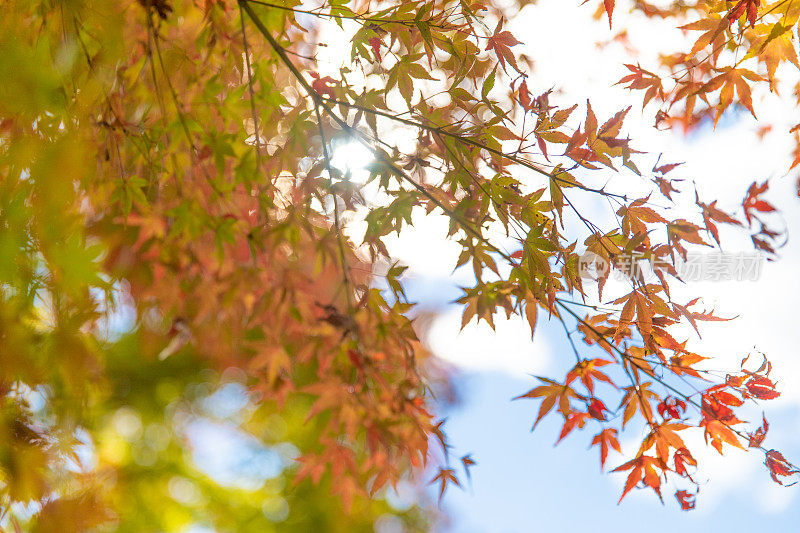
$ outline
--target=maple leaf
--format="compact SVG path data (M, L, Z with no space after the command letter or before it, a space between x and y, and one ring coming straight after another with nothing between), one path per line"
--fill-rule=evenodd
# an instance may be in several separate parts
M631 471L627 478L623 492L618 503L620 503L629 492L641 481L647 486L651 488L661 498L661 477L658 472L666 470L665 465L658 458L644 455L641 455L612 470L612 472Z
M596 368L601 367L611 364L613 362L606 360L597 358L595 359L583 359L572 368L567 374L565 384L570 385L575 379L579 378L583 385L588 389L590 393L594 393L594 380L598 380L609 384L616 387L610 378L605 374Z
M771 91L777 91L776 79L775 75L780 64L787 61L793 64L796 68L800 69L800 62L793 42L792 27L779 22L773 25L764 24L755 26L754 30L748 33L754 34L752 46L744 58L756 57L766 65L767 77ZM758 133L760 140L772 129L770 125L766 125L759 128Z
M780 477L789 477L800 472L799 470L786 460L782 454L776 450L769 450L765 456L765 464L769 470L771 478L778 484L782 485L784 484ZM793 485L797 482L790 484Z
M652 209L643 205L649 200L649 196L635 201L628 206L619 207L617 215L622 217L622 225L623 233L627 236L631 235L648 234L648 229L646 224L665 223L668 221L658 214Z
M620 404L620 407L625 406L623 417L623 428L630 421L637 411L642 415L645 420L649 422L653 420L651 400L658 398L657 394L648 388L653 384L650 382L646 382L636 386L631 386L623 388L626 392Z
M733 411L729 406L739 407L743 403L740 399L727 392L722 390L718 390L714 387L702 395L701 406L704 421L716 420L729 423L738 423Z
M710 442L713 447L717 450L720 455L723 455L722 447L723 443L744 449L739 440L736 433L730 428L729 424L734 422L725 422L716 420L703 420L700 425L705 429L704 436L706 443Z
M477 464L476 463L470 454L461 457L461 463L464 469L466 475L469 481L471 481L471 467Z
M710 312L698 312L690 311L689 308L699 302L699 297L691 301L684 306L675 302L672 302L672 306L675 311L686 318L692 326L696 332L700 335L697 321L729 321L736 317L730 318L719 317Z
M570 402L570 398L580 399L583 397L578 394L567 384L561 384L555 381L545 378L539 377L538 379L548 384L538 386L524 394L513 399L515 400L529 398L543 398L537 417L531 430L533 430L542 418L553 409L558 402L558 409L566 419L571 411Z
M692 365L708 359L697 354L691 353L687 351L683 351L678 355L671 357L669 361L671 369L678 375L687 374L700 379L705 379L697 371L692 368Z
M705 93L710 93L720 89L719 102L716 107L715 126L724 111L732 104L735 91L739 101L744 106L750 111L754 118L756 117L752 103L751 90L747 80L754 81L758 81L762 80L761 76L749 70L739 68L725 67L721 69L722 73L713 78L701 87L700 92Z
M605 405L602 401L597 398L592 398L590 403L587 408L588 414L593 418L600 421L605 421L606 419L604 412L609 411Z
M493 49L504 71L506 70L506 62L512 66L515 70L519 71L514 53L509 48L521 43L508 31L501 31L504 21L502 17L498 22L492 36L489 37L485 48L486 52Z
M762 413L762 425L753 433L749 433L749 440L748 447L760 447L765 439L769 429L769 425L764 415Z
M572 411L567 415L558 439L555 444L559 443L576 428L583 428L589 415L589 413L577 411Z
M434 477L430 483L431 485L438 482L440 487L438 500L440 504L448 484L452 484L459 487L461 487L454 470L450 468L440 468L438 474Z
M727 224L741 226L741 222L740 222L725 212L716 207L717 200L713 200L709 205L699 201L696 195L696 203L703 211L703 217L706 228L712 236L719 246L720 244L719 232L715 222L719 222Z
M632 73L625 76L618 81L617 84L628 84L626 88L630 90L646 90L643 99L643 108L654 98L664 99L664 92L662 80L658 75L644 69L639 65L625 64L625 67Z
M649 285L645 288L646 294L638 290L634 290L627 294L613 301L614 304L624 304L620 313L619 324L615 336L615 340L622 338L625 330L630 325L635 324L643 338L648 339L652 335L653 329L653 319L657 312L670 314L669 310L664 301L653 293L652 289L653 285ZM662 287L655 286L659 291ZM634 313L637 318L634 320Z
M435 423L431 428L431 432L438 442L440 446L446 457L450 456L449 455L449 451L451 447L447 441L446 436L443 429L446 419L442 419Z
M758 399L765 400L775 399L780 396L780 393L775 390L775 384L767 377L753 375L745 384L745 386L750 395Z
M776 209L768 202L759 198L759 196L768 190L770 182L766 181L759 185L755 182L752 183L748 189L747 194L742 204L748 224L752 225L753 212L772 212Z
M325 95L334 100L336 96L334 90L337 81L329 76L321 77L315 72L311 72L311 76L313 80L311 84L312 88L321 96Z
M532 100L530 91L527 84L527 80L523 80L520 85L517 92L518 98L520 104L526 112L531 111Z
M610 29L612 26L612 17L615 6L615 0L603 0L604 4L604 8L608 17L609 27Z
M666 420L673 419L681 419L682 413L686 411L686 403L682 400L671 396L667 396L658 405L657 410L660 416Z
M672 163L659 166L657 164L653 167L652 171L661 175L665 175L673 170L679 166L683 165L685 163L681 162L682 163Z
M369 43L378 62L380 62L382 58L381 55L381 46L382 42L380 38L375 36L368 39L368 43Z
M682 510L687 511L695 509L696 499L696 494L692 494L685 490L679 490L675 492L675 496L678 501L680 505Z
M685 477L691 480L691 476L688 472L686 466L697 467L697 462L687 448L683 447L676 450L673 456L675 471L679 476Z
M671 184L683 181L679 179L673 180L669 180L661 176L654 177L654 181L663 195L670 200L672 200L671 194L679 191Z
M665 422L661 424L651 424L651 430L640 446L639 453L644 453L654 446L656 450L656 455L661 462L665 464L669 457L669 452L670 448L677 450L683 449L686 447L684 442L677 432L687 429L689 426L685 424L672 422Z
M764 463L769 470L769 474L773 481L779 485L783 485L783 481L779 478L792 476L800 472L797 468L786 460L782 453L777 450L771 450L766 453ZM797 482L789 484L789 486L793 485Z
M313 483L318 484L326 470L325 462L319 456L313 455L303 455L296 458L296 461L301 464L296 473L293 482L298 483L306 477L310 477Z
M733 22L746 13L747 19L751 26L755 25L758 13L758 7L760 6L761 0L740 0L729 12L727 16L728 21Z
M594 437L591 443L592 446L600 445L600 455L601 469L603 469L608 455L609 448L612 448L621 454L621 450L617 435L617 430L613 428L606 428L596 435Z
M710 16L680 27L680 29L687 30L696 30L705 32L696 40L691 51L692 55L696 54L702 50L710 44L713 46L712 51L712 59L716 62L717 58L721 52L725 44L725 30L731 24L727 18L723 18L716 14L711 14Z

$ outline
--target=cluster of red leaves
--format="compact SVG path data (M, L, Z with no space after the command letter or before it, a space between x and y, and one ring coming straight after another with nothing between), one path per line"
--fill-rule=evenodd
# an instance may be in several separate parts
M647 70L639 65L626 65L629 73L620 80L626 87L643 93L643 106L655 101L661 107L656 114L656 125L681 125L686 132L710 117L715 123L732 104L738 103L755 115L751 86L767 81L773 91L777 66L784 61L799 67L792 29L798 22L798 13L785 3L776 3L766 12L760 14L761 0L740 0L735 2L708 2L697 10L698 19L681 27L686 33L699 32L689 53L662 54L662 66L671 73L664 77L657 68ZM621 466L620 470L630 470L625 492L640 482L658 492L661 486L659 474L668 472L666 449L673 447L674 474L692 481L688 466L698 466L689 451L674 438L672 443L662 435L664 424L687 421L687 408L698 407L701 419L693 424L703 429L706 440L721 453L724 445L761 448L770 427L765 417L760 427L747 435L734 427L743 423L737 416L737 409L747 400L771 400L780 395L769 375L770 365L766 362L755 372L746 371L742 361L742 372L702 391L699 405L686 398L670 396L650 400L651 388L633 385L626 390L624 422L640 412L652 431L635 458ZM636 327L645 342L646 351L619 353L623 357L654 355L663 363L670 363L672 372L701 377L692 367L704 358L685 351L685 342L679 343L663 331L654 334L657 313L648 310L648 305L657 302L643 294L631 294L614 302L623 306L618 323L605 328L599 326L606 317L596 317L591 328L582 328L588 342L598 342L604 332L613 331L615 342L626 337L628 325ZM695 197L702 214L704 228L718 246L721 240L719 224L750 228L754 248L774 255L782 233L769 227L765 215L775 212L775 207L761 196L768 191L768 183L753 182L742 203L743 221L719 208L716 201L706 203ZM681 255L686 255L681 241L696 244L705 243L695 225L685 220L670 224L670 247ZM739 26L744 38L739 47L748 49L743 59L733 64L722 63L729 59L721 53L735 38L731 24L743 17L746 22ZM798 471L778 452L764 450L767 456L766 464L775 482ZM677 164L660 166L654 165L654 182L665 197L671 200L679 180L666 179L665 175L677 168ZM636 7L649 17L680 18L687 14L686 8L675 3L665 8L656 8L645 2L637 2ZM630 207L617 214L627 217L633 234L647 230L649 224L659 222L652 212L635 213ZM696 495L680 489L675 495L683 510L694 509ZM674 303L672 307L697 329L696 320L712 317L692 312ZM637 358L630 361L630 369L643 371L658 382L652 365ZM766 68L765 75L741 64L746 60ZM656 457L644 456L649 438L656 447ZM647 403L657 402L656 410L662 422L658 422ZM676 349L672 357L662 357L662 348ZM605 7L610 22L613 5L606 3ZM793 131L800 147L800 127ZM775 16L771 23L761 20L768 14ZM798 147L793 167L800 162L800 151ZM604 255L597 247L592 252Z
M616 388L613 379L597 368L621 365L636 378L634 384L622 389L622 429L638 414L649 430L634 458L615 468L613 472L629 472L620 501L637 485L650 488L661 498L661 489L669 472L697 486L691 470L698 466L680 434L694 426L703 430L706 441L722 454L724 445L742 448L745 441L749 447L761 448L769 427L765 417L761 427L747 435L734 427L743 423L737 416L735 410L743 405L745 400L770 400L778 397L774 382L768 377L771 367L766 359L755 372L744 368L749 357L743 360L741 372L727 377L725 382L707 387L702 393L700 404L694 403L690 396L661 396L651 389L652 382L641 382L638 377L641 372L662 383L641 352L629 347L627 352L610 350L616 361L601 359L582 359L568 372L563 383L546 378L538 378L545 383L518 398L541 398L542 402L534 426L557 405L564 422L557 441L561 441L576 428L583 428L591 419L603 427L591 440L591 446L599 446L601 467L605 465L609 450L621 451L618 439L618 429L608 426L605 404L595 396L597 381ZM798 472L779 452L764 450L767 456L767 466L773 479L777 482ZM696 493L679 489L675 496L683 510L694 509ZM596 320L590 325L588 320L584 323L587 341L594 341L601 332ZM696 407L701 417L693 424L687 409L691 405ZM683 359L681 366L687 370L698 360ZM672 346L677 354L689 355L680 344ZM574 383L580 383L589 394L585 395L574 388ZM595 335L594 340L588 336L589 331ZM663 346L656 346L657 351L664 350ZM638 323L631 319L628 324Z
M751 89L765 81L771 93L778 93L778 66L787 63L800 70L797 51L799 14L792 2L778 2L767 4L759 0L716 1L703 3L689 8L688 4L676 2L664 7L656 7L639 0L635 7L646 16L681 21L690 13L693 21L680 27L694 40L690 50L662 54L660 62L667 75L657 68L646 70L637 65L625 65L632 72L621 80L631 89L644 92L644 105L654 100L662 107L656 113L658 125L680 125L686 132L711 117L716 123L730 104L741 104L755 116ZM789 131L795 142L793 169L800 161L800 139L796 126ZM769 238L758 237L753 241L757 248L773 254L774 247ZM772 124L762 124L757 131L762 140L767 132L778 131ZM733 55L722 54L726 48L737 50ZM800 91L795 88L794 101L800 101Z
M751 26L755 26L756 21L758 14L758 9L761 3L761 0L739 0L737 4L728 12L727 19L732 23L738 19L745 13L746 17Z

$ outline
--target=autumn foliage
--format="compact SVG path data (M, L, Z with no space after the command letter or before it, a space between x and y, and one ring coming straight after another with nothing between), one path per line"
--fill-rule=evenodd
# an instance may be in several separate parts
M681 164L649 157L656 147L633 146L624 122L633 112L650 116L655 127L690 131L740 107L758 116L758 95L784 88L777 75L798 64L796 45L800 5L759 0L676 2L660 8L645 2L589 1L615 32L621 8L681 28L688 39L686 50L664 50L658 65L621 64L619 83L643 102L604 117L587 101L564 103L555 91L532 93L537 71L506 23L517 10L474 0L393 2L332 1L315 8L284 0L130 0L118 2L10 0L0 21L0 414L0 526L37 531L176 530L193 523L211 523L241 531L262 527L261 499L216 486L191 466L186 420L199 419L210 376L231 376L246 392L249 418L232 422L264 446L288 440L298 451L285 468L289 506L316 501L321 524L286 522L299 530L360 530L386 509L382 494L410 476L436 485L439 497L465 483L480 457L449 457L446 427L434 414L431 390L445 380L417 337L413 302L405 295L404 267L391 257L386 237L409 226L416 214L448 216L450 237L462 250L455 267L471 268L475 283L462 289L463 325L482 320L493 326L496 313L526 317L533 335L540 320L561 321L573 350L566 374L541 378L518 398L534 402L533 427L546 417L560 418L559 441L582 430L599 452L600 464L627 475L620 500L637 486L661 494L668 481L678 480L677 502L684 511L696 507L698 463L685 439L695 432L721 454L733 446L761 452L770 477L789 484L799 469L768 443L769 423L744 420L743 405L777 398L781 391L767 356L753 353L735 372L715 372L712 354L694 353L681 324L699 333L705 321L729 321L723 310L707 309L700 293L687 301L672 297L679 263L693 250L719 248L728 230L748 234L754 249L774 257L786 237L774 224L766 177L757 176L738 207L695 195L691 216L676 217L671 205L689 184L675 177ZM166 427L170 442L140 461L134 437L127 442L109 428L132 412L149 427ZM141 513L173 479L191 479L208 504ZM372 154L365 185L331 162L336 148L345 142L362 144ZM653 280L629 271L624 293L608 295L608 279L629 257L659 265ZM649 185L651 193L639 198L605 185L609 176L622 173ZM603 198L617 224L606 227L584 214L579 198ZM336 71L316 58L335 39L348 41L351 54ZM639 447L621 457L621 434L639 435L645 427ZM608 267L590 280L580 265L588 257ZM426 528L414 509L401 517L409 530ZM284 437L274 437L275 416L288 421ZM326 497L335 492L349 516ZM124 328L117 320L122 310L132 317Z

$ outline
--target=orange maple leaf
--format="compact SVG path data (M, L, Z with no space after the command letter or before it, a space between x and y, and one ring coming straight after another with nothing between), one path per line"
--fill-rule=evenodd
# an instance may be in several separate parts
M621 449L617 437L617 430L612 428L608 428L603 430L594 437L591 443L592 446L600 445L600 453L601 469L604 468L610 446L619 453L621 453Z
M658 472L666 470L666 466L657 458L645 455L641 455L611 471L616 472L631 470L629 474L622 494L618 503L622 501L627 494L631 490L641 481L652 489L662 499L660 488L661 486L661 477Z
M608 18L609 24L609 28L613 27L612 26L612 18L613 12L615 8L615 0L604 0L604 7Z
M514 400L526 398L543 398L536 420L532 428L532 431L542 418L553 409L558 401L558 409L566 419L571 411L570 402L570 398L577 398L581 400L582 396L578 394L567 384L561 384L553 380L542 377L538 378L548 384L538 386L524 394L514 398Z

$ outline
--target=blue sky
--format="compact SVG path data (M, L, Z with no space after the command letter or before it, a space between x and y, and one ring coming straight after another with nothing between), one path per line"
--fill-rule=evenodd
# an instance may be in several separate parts
M756 466L755 472L716 502L705 502L703 493L713 488L704 486L698 496L697 509L691 512L681 512L671 492L665 493L665 505L661 505L655 495L648 491L634 491L617 506L624 475L600 473L597 449L586 450L591 436L587 433L571 435L555 448L553 443L560 428L555 418L542 422L533 433L529 432L535 405L531 402L508 402L510 398L529 387L531 382L499 373L481 372L462 376L461 404L448 414L447 432L454 444L472 452L478 464L472 470L472 482L464 491L452 490L445 495L443 506L453 521L449 527L443 526L441 531L513 533L527 531L599 531L670 533L767 531L782 532L797 531L800 518L797 487L781 489L792 494L792 504L776 514L765 510L756 493L765 483L772 483L758 453L752 453L746 458ZM612 468L621 463L620 456L611 454L608 463ZM775 426L789 422L791 417L774 417ZM800 447L794 446L792 451L798 456ZM712 479L707 484L720 483Z

